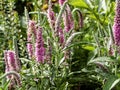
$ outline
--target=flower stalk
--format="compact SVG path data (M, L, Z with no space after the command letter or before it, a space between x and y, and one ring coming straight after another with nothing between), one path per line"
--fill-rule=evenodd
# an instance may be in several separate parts
M4 52L5 66L5 72L6 74L2 77L0 78L1 80L4 76L8 76L7 77L8 82L10 79L10 82L8 90L13 90L14 89L16 85L21 86L21 82L19 74L16 73L20 71L20 69L19 64L17 60L20 60L16 58L16 55L14 51L9 50ZM10 72L12 73L9 73Z
M37 32L36 38L35 49L35 57L37 62L45 63L44 62L45 56L45 52L44 43L42 35L42 28L40 27L38 27Z
M27 37L27 43L28 41L27 45L27 49L30 60L34 55L34 47L32 42L33 42L32 36L33 37L35 38L36 36L36 29L35 22L31 20L30 20L28 24Z
M116 45L119 46L120 46L120 0L116 0L116 9L114 21L113 30L114 40Z

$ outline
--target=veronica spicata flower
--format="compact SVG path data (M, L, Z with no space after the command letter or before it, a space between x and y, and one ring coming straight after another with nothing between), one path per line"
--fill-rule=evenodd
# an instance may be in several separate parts
M120 46L120 0L116 0L116 11L114 20L113 31L115 43L117 46Z
M14 51L9 50L4 52L5 66L5 73L7 73L11 71L20 72L18 70L20 70L19 64L17 61L16 55ZM16 76L12 74L7 76L7 80L11 80L9 86L9 90L13 90L14 89L16 84L20 86L21 86L21 82L19 74L16 75L18 76ZM19 69L18 69L18 68L19 68Z
M59 31L59 41L62 46L64 43L65 38L64 35L62 28L60 28Z
M45 52L44 43L42 35L42 28L40 27L38 27L36 37L35 50L35 57L37 62L42 62L43 64L45 57Z
M63 3L67 0L59 0L59 4L62 5L63 5Z
M55 14L52 8L52 4L53 3L49 2L49 6L47 12L48 21L50 25L51 28L54 29L55 22L56 18L55 19Z
M13 51L8 50L10 51L5 51L5 58L6 68L6 72L11 71L16 71L16 68L18 64L16 63L15 52Z
M33 46L32 42L33 36L35 39L36 35L36 30L35 21L30 20L28 24L27 36L27 40L28 44L27 42L27 49L30 60L33 56Z
M65 12L63 14L64 27L65 31L68 32L72 29L73 29L74 25L74 21L73 20L71 11L69 6L67 4Z

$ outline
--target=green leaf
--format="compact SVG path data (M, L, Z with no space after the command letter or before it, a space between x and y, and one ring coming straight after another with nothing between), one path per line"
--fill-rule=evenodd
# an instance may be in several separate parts
M0 90L4 90L1 86L0 89Z
M31 60L24 58L20 58L21 61L28 62L33 62Z
M69 0L69 4L75 6L86 8L88 8L88 6L85 2L84 0Z
M88 62L88 64L98 62L117 62L109 57L99 57L94 59L93 59Z
M114 88L120 81L120 79L116 79L111 86L110 89Z
M37 90L37 88L36 87L32 87L28 90Z
M95 50L95 47L89 45L85 45L81 48L83 48L87 50L91 50L89 51Z
M103 0L99 2L99 7L98 5L99 8L99 12L102 8L106 13L107 9L107 5L106 0Z
M110 75L107 80L105 84L103 86L103 90L111 90L113 88L119 83L120 79L119 79L116 77L112 75Z
M10 82L10 80L5 83L4 84L3 88L5 89L3 90L7 90Z
M67 90L68 84L68 82L65 82L67 83L63 83L60 87L59 90Z

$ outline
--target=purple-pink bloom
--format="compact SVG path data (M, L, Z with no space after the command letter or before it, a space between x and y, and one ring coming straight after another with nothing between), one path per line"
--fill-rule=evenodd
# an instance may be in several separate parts
M65 31L68 32L72 29L73 29L74 25L74 21L73 20L71 11L69 6L67 4L65 12L63 14L64 27Z
M16 56L15 52L11 50L6 51L8 50L6 50L4 53L5 65L6 69L5 67L5 73L7 73L11 71L19 72L20 69L19 64L17 60L18 58ZM13 90L13 87L14 89L16 84L20 86L21 86L21 81L19 75L20 74L16 74L14 75L12 74L7 76L7 80L10 80L10 83L8 88L10 89L8 90ZM18 76L17 77L17 75L18 75Z
M32 43L33 37L36 38L36 25L35 21L30 20L28 24L27 36L27 40L28 44L27 42L27 49L30 60L33 56L33 44Z
M42 62L43 64L44 60L45 56L44 57L45 53L45 48L43 47L39 47L41 48L36 48L36 52L35 53L36 59L38 62ZM36 45L36 47L37 47L37 46Z
M63 6L63 3L67 0L59 0L60 7L62 4Z
M10 71L15 71L20 72L17 70L20 70L19 63L17 61L16 55L14 51L10 50L4 52L5 66L5 71L6 73ZM9 74L8 78L12 77L10 76Z
M37 62L41 62L44 63L45 56L45 52L44 43L42 35L42 28L40 27L38 27L36 37L35 50L35 57Z
M82 28L83 26L83 16L81 12L79 10L79 27Z
M48 63L51 63L52 53L52 45L49 38L48 38L47 51L46 56L45 56Z
M120 46L120 1L118 0L116 0L116 11L114 20L113 31L115 43L117 46Z
M8 58L7 53L7 51L5 51L4 54L5 66L5 73L9 72L10 70L10 65L9 67L7 56ZM7 78L11 78L10 74L8 77L7 75Z
M29 23L28 28L28 30L29 28L31 32L35 34L33 35L36 35L36 25L35 21L31 20L30 19L28 25Z
M64 42L64 34L62 28L60 28L59 31L59 41L62 46Z
M16 63L15 52L13 51L9 51L11 50L7 51L7 60L8 66L10 71L16 71Z
M27 46L27 50L29 53L28 52L29 57L32 57L33 55L33 45L30 43L28 43Z
M50 6L47 12L48 21L50 25L51 28L54 29L55 22L56 18L55 19L55 14L51 7Z

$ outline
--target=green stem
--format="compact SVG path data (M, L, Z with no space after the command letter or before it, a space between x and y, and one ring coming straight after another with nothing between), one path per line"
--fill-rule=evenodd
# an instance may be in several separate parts
M29 14L38 14L39 13L43 15L47 15L46 14L45 12L41 12L36 11L32 12L29 12Z
M13 45L14 47L13 48L15 52L16 56L16 60L18 65L18 69L20 70L21 66L20 62L19 57L18 47L16 37L14 35L13 40Z
M99 56L101 56L100 45L98 38L94 32L94 39L97 45L98 53Z
M78 20L78 24L80 26L80 28L83 27L83 17L81 12L79 8L75 8L75 9L73 9L73 11L72 11L72 15L74 19L74 23L75 23L76 15L74 15L75 12L78 12L77 16L78 14L79 20ZM75 25L74 28L75 28ZM79 20L81 20L79 21ZM80 22L80 23L79 23Z
M27 24L27 28L28 28L29 18L29 14L27 8L25 6L25 15Z
M7 76L12 74L16 76L16 77L20 77L20 76L17 72L13 71L10 71L6 73L0 77L0 81L1 80Z
M115 77L117 74L117 65L115 65Z
M111 24L108 24L109 32L111 40L112 38L112 43L114 43L113 31L112 30Z

